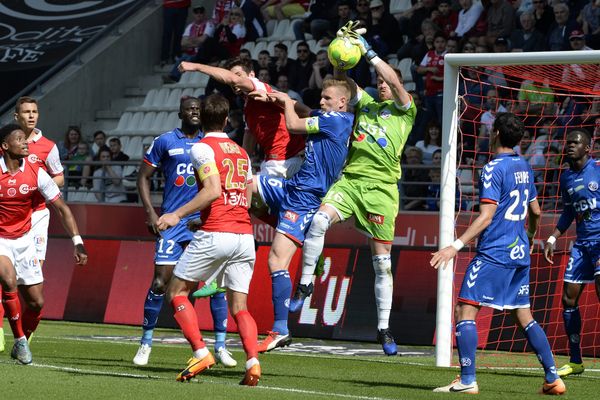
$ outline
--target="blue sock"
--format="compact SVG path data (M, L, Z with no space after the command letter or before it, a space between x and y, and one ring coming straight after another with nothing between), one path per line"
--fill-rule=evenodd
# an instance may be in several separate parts
M143 333L141 343L142 344L152 345L153 331L156 325L160 311L162 307L165 294L156 294L149 288L144 305L144 319L142 327L143 329Z
M545 378L548 383L554 382L558 377L553 356L546 334L536 321L533 320L524 328L525 334L530 345L532 347L544 369L545 373Z
M210 297L210 307L213 320L215 336L215 343L214 347L215 351L225 346L225 342L227 326L227 319L228 315L227 310L227 303L225 293L217 293Z
M573 308L565 308L563 311L563 317L565 329L569 342L570 362L575 363L582 363L582 358L580 344L581 320L580 312L578 306Z
M476 381L476 358L475 360L478 338L476 324L474 320L462 320L456 326L456 339L461 369L461 382L467 385Z
M273 331L275 331L282 335L288 334L289 332L287 324L289 312L289 301L292 289L292 285L289 272L285 270L277 271L271 274L272 282L272 299L274 307L274 318Z

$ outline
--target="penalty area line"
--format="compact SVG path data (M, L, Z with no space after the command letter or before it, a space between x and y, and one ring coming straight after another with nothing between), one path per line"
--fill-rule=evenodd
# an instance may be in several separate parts
M27 367L33 367L38 368L55 370L65 372L69 372L87 375L98 375L116 377L132 378L137 379L141 379L160 380L165 378L157 376L137 374L118 372L103 371L97 370L84 369L69 367L47 364L34 363L27 365ZM17 365L17 362L12 362L0 361L0 364L10 365L11 364Z

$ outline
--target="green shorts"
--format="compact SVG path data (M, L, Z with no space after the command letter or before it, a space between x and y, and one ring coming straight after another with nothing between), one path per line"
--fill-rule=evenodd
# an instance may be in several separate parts
M344 221L354 215L356 228L367 233L371 237L378 241L391 243L394 239L395 223L399 208L399 196L397 184L368 182L344 175L329 190L322 203L335 207Z

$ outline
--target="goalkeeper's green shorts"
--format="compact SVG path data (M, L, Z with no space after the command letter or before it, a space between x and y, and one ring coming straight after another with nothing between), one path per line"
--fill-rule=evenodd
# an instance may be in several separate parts
M344 175L330 188L322 203L336 207L343 221L355 215L355 225L358 230L366 232L369 236L378 241L391 243L394 238L395 222L399 207L399 196L397 184L368 182Z

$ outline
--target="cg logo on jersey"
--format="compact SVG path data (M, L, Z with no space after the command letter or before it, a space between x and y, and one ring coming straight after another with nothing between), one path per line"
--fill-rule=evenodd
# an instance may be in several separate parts
M191 187L196 185L196 180L194 174L194 170L192 164L183 163L185 164L178 164L176 168L176 172L178 175L174 182L176 187L180 187L184 185ZM188 175L187 177L183 175Z

